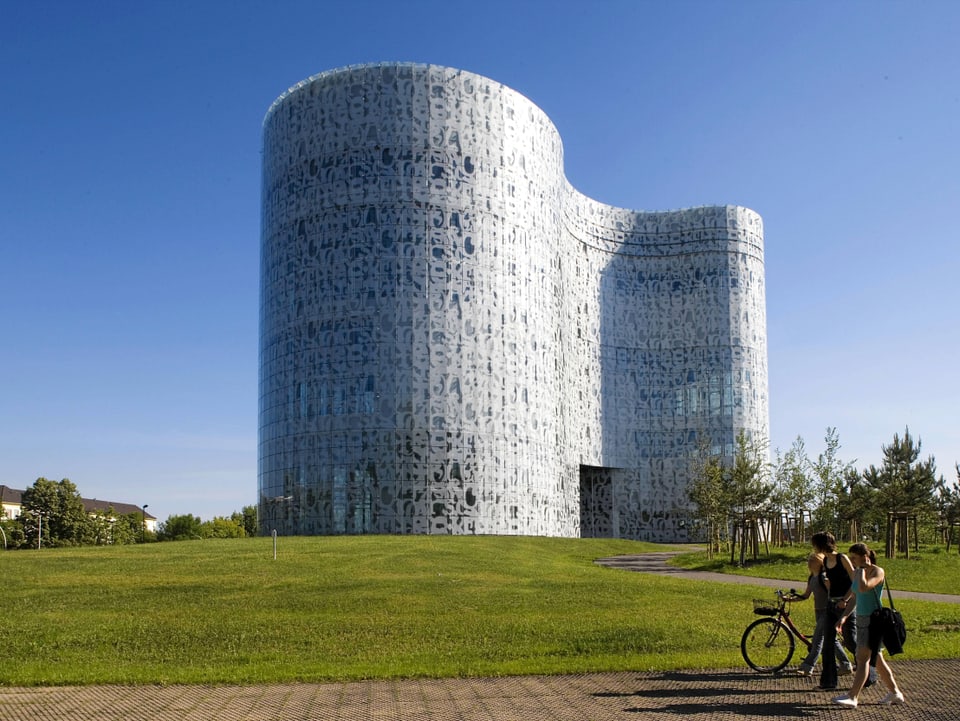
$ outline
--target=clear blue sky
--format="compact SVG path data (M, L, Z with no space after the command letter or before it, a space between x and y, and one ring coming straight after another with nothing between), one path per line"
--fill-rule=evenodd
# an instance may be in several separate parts
M364 62L409 61L455 66L493 78L530 97L553 119L564 141L567 178L583 192L606 203L651 211L727 202L755 209L765 220L772 449L786 450L799 434L813 457L822 450L825 428L838 428L844 460L880 464L881 447L907 426L949 481L960 458L957 273L960 268L960 2L625 1L315 1L4 2L0 31L0 483L23 489L40 476L72 479L85 496L148 505L161 521L172 514L225 515L256 500L259 201L261 122L270 103L295 82L327 69Z

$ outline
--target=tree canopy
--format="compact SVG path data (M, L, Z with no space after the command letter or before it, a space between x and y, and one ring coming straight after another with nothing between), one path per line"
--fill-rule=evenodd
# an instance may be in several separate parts
M68 478L55 482L41 477L36 480L34 484L25 490L22 497L23 515L23 524L28 536L39 540L38 545L59 546L79 545L91 542L95 533L76 486Z
M3 546L9 549L88 545L126 544L157 540L181 540L205 538L238 538L257 535L257 506L246 506L239 512L205 521L190 514L171 517L161 524L156 535L145 529L143 511L118 514L113 507L88 511L76 486L68 478L57 482L40 477L21 494L21 514L16 519L0 518Z
M708 443L703 443L694 464L693 480L688 488L688 498L696 509L695 516L708 535L711 553L730 537L734 528L742 529L765 510L771 496L772 485L769 481L769 468L767 462L765 440L754 439L741 429L736 438L734 455L730 457L710 452Z
M913 437L907 427L902 434L895 433L890 444L881 446L883 462L858 471L853 462L841 460L839 436L835 428L827 427L823 449L814 462L809 459L803 439L799 436L785 453L778 452L769 469L764 468L765 446L742 432L738 435L734 457L725 457L711 452L706 442L694 460L688 497L694 510L694 526L703 530L713 550L729 540L732 529L746 521L750 515L766 513L772 523L778 515L789 519L798 539L808 537L806 519L810 518L814 529L832 530L838 537L881 539L887 534L888 514L908 515L929 540L943 540L950 524L960 524L960 463L956 464L958 481L952 485L938 477L933 457L922 458L922 441ZM772 475L773 483L768 483L768 470Z

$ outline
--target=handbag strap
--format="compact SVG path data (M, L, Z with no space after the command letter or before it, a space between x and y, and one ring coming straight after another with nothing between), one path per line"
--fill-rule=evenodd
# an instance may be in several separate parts
M895 609L894 603L890 589L891 588L884 578L884 587L885 587L891 609Z

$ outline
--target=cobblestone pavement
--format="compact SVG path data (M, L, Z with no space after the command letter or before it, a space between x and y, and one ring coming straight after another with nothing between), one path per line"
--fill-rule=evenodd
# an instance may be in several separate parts
M888 707L878 704L885 691L875 688L866 690L856 711L835 706L829 699L838 692L819 691L811 679L794 676L769 676L741 670L652 673L626 672L561 676L482 679L419 680L255 686L185 686L0 688L0 718L4 721L303 721L310 720L433 721L639 721L668 719L710 721L754 719L954 721L960 717L960 660L896 661L891 662L907 700L904 706Z

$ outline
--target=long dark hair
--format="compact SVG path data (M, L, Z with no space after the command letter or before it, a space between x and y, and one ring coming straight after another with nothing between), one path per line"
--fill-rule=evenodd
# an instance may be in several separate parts
M861 543L857 543L850 546L849 553L869 558L871 564L876 564L876 556L875 552L867 547L866 544Z
M818 550L824 553L834 553L836 550L836 540L832 533L825 531L814 533L811 540L812 545Z

